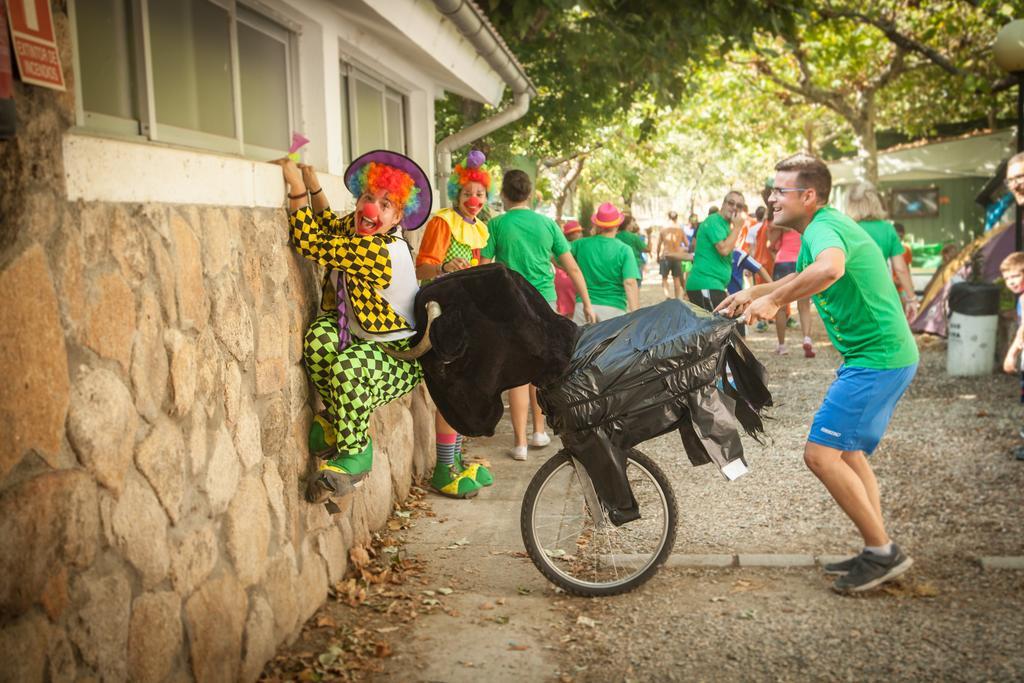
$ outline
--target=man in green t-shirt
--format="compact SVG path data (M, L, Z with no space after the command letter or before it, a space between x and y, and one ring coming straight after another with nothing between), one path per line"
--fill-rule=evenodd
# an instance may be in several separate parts
M746 215L744 197L738 192L732 191L727 194L720 211L709 215L696 230L696 244L693 251L693 267L686 281L686 294L690 301L709 311L713 310L726 297L728 284L732 277L732 254L739 235L745 223Z
M582 272L590 294L594 312L599 321L619 316L638 308L638 286L639 274L633 250L617 239L618 229L625 216L612 204L607 202L600 205L591 218L591 224L599 230L599 234L571 242L570 249ZM582 313L577 306L573 320L579 324L585 324Z
M552 261L553 257L572 280L582 304L582 313L586 322L596 322L586 283L561 230L554 221L529 209L529 202L532 196L532 182L525 172L514 169L506 172L503 178L501 195L506 212L488 221L489 241L481 252L481 264L496 261L519 273L533 285L557 312L556 296ZM517 460L526 461L528 446L541 447L550 444L550 437L546 433L545 419L536 398L536 388L527 385L509 389L509 403L514 435L514 446L509 455ZM528 440L526 433L528 408L532 413L534 430Z
M831 173L820 159L799 153L778 163L771 197L775 203L774 222L803 234L796 272L776 281L730 295L716 310L732 316L743 314L748 323L772 319L780 307L801 297L812 296L831 342L844 359L813 421L804 452L805 462L856 526L864 539L864 550L853 558L824 566L827 573L841 574L833 586L839 593L868 590L905 572L913 562L888 536L882 516L878 485L866 456L875 450L890 420L896 404L912 380L920 357L880 248L851 218L826 205L831 188Z

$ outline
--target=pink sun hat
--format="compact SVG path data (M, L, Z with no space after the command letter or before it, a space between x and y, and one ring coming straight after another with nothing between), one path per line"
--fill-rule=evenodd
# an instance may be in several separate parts
M610 229L618 227L624 219L624 215L613 203L606 202L601 204L591 217L591 223L603 229Z
M563 226L563 234L568 235L575 232L582 232L582 228L577 220L568 220Z

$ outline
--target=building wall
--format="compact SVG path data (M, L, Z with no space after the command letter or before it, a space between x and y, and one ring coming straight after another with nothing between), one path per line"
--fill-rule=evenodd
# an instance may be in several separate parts
M69 22L58 3L55 19L70 92L60 93L15 83L18 137L0 144L0 343L0 542L0 680L254 680L280 643L292 639L345 571L349 547L367 543L416 478L432 466L433 412L424 388L378 411L371 422L376 454L374 470L359 493L341 500L341 513L333 516L301 499L308 462L305 440L314 401L301 364L301 338L318 300L319 273L289 248L283 210L260 201L274 180L265 167L241 160L194 154L189 169L222 159L221 176L247 172L252 198L196 201L165 196L207 176L177 173L153 147L156 164L141 181L131 163L141 144L114 142L96 151L96 139L70 132L76 123Z
M989 179L979 177L915 181L883 181L878 184L883 191L890 192L894 189L938 188L940 198L939 216L931 218L902 218L897 220L904 225L909 236L916 242L934 243L939 242L950 242L962 245L966 244L982 233L984 224L984 210L974 200ZM845 205L845 186L838 186L835 191L835 202L840 209Z

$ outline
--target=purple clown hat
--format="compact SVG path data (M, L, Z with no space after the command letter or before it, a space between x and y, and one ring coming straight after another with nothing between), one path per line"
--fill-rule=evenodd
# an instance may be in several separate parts
M367 163L374 162L393 167L407 173L412 179L419 191L412 209L406 208L401 224L404 229L409 231L418 229L424 224L432 209L432 190L428 177L417 163L410 158L400 153L378 149L366 153L353 160L344 173L344 183L355 195L358 191L353 189L352 180Z

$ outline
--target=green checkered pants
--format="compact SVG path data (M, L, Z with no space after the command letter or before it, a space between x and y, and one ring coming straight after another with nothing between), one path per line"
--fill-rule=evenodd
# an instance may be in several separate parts
M336 314L325 314L315 319L307 331L304 344L304 359L307 371L326 407L329 418L336 431L338 452L342 454L359 452L367 446L369 421L374 410L412 391L422 378L422 371L418 362L398 360L386 354L381 348L384 343L353 338L351 344L339 353L337 319ZM408 349L408 341L402 340L386 343L392 348Z

